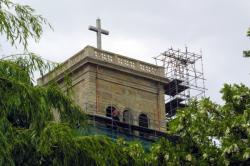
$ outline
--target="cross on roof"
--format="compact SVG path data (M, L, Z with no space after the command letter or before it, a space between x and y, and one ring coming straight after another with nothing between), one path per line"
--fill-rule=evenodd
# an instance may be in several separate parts
M101 44L101 34L109 35L109 32L107 30L101 29L101 21L99 17L96 21L96 27L92 26L89 26L89 30L93 31L97 33L97 47L98 49L102 49Z

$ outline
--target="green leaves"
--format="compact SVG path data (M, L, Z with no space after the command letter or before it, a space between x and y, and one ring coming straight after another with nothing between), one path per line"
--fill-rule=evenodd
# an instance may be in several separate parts
M234 84L234 85L225 84L221 91L223 100L226 101L224 105L220 106L212 102L208 98L200 101L190 101L189 107L177 111L176 118L171 121L167 124L169 134L179 135L180 139L175 145L168 144L168 147L162 149L158 151L157 154L175 154L176 162L190 162L193 164L203 164L208 165L212 164L225 165L240 165L249 164L250 130L250 89L242 84L238 85ZM160 147L166 147L167 143L160 142ZM182 151L178 150L181 146ZM165 162L170 163L169 159Z
M50 26L46 19L39 15L35 14L35 11L30 6L17 4L9 0L0 0L0 33L6 37L7 41L9 41L11 45L15 45L20 44L24 47L25 50L27 50L28 42L29 39L32 38L36 41L40 39L43 32L42 27L43 24Z
M250 57L250 50L245 51L247 50L243 51L244 58L245 57Z
M231 85L225 84L221 91L222 95L222 99L225 100L226 103L224 107L229 107L225 110L232 111L231 113L238 113L242 114L245 109L250 106L250 92L249 88L242 84L238 85L234 84L235 85Z
M1 96L0 101L0 142L1 149L5 149L4 154L0 160L0 164L2 162L16 164L40 163L38 162L44 154L44 158L51 153L52 155L53 146L57 146L57 144L63 144L62 148L61 146L60 152L56 151L55 153L59 155L63 152L68 152L66 156L74 153L69 151L70 144L70 140L73 140L71 133L77 124L83 124L84 118L85 116L69 97L64 94L56 84L52 84L45 87L35 86L32 80L32 76L38 69L42 73L51 68L50 63L45 63L44 60L33 54L26 55L28 56L14 57L8 57L10 58L0 60L0 92ZM61 119L62 124L54 124L50 122L54 120L53 113L56 111ZM46 151L44 144L49 146ZM62 143L66 140L67 144ZM42 142L43 146L38 143Z
M250 50L245 50L247 51L243 51L244 58L245 57L250 57ZM250 37L250 27L247 32L247 36Z
M43 156L51 158L49 157L53 155L54 155L57 161L58 160L65 160L70 156L74 154L74 149L72 148L73 140L73 132L71 128L66 124L60 123L51 122L46 125L46 126L42 131L39 140L38 150Z
M250 124L250 89L243 85L231 85L225 84L221 91L225 104L221 106L212 102L209 98L198 101L194 100L189 102L189 107L177 111L176 118L170 121L167 125L169 134L178 136L180 138L174 142L170 142L164 138L155 144L147 152L139 142L126 142L120 139L113 141L105 137L91 136L80 136L76 131L76 125L81 124L85 121L85 116L69 97L61 91L57 84L52 83L45 87L35 86L32 81L32 73L38 69L42 72L48 69L43 60L33 55L31 56L0 60L0 91L1 95L0 102L0 146L6 151L0 151L0 162L5 162L10 164L15 164L19 163L23 164L36 163L36 165L148 165L219 165L248 164L249 160ZM57 122L54 122L54 112L60 117Z
M35 86L34 74L38 72L42 76L58 65L43 59L33 53L27 52L28 42L31 38L37 41L41 38L42 32L42 25L47 25L51 27L46 20L42 16L35 14L35 11L30 6L17 4L9 0L0 0L0 32L7 40L11 45L16 46L19 44L23 46L25 53L11 55L0 59L0 92L1 96L0 101L0 149L0 165L6 164L9 165L28 165L32 164L37 165L45 163L44 158L51 154L48 160L52 159L51 163L61 165L60 154L68 154L63 157L67 161L67 156L75 154L74 151L70 151L73 140L72 129L76 128L76 125L82 124L85 117L78 106L76 106L72 100L62 92L56 84L52 84L45 87ZM60 121L65 123L55 124L50 122L54 120L55 111L60 118ZM59 149L54 147L61 145ZM55 160L57 157L59 160Z
M30 52L20 55L11 55L0 60L0 165L112 165L116 166L121 165L249 165L250 161L250 89L242 84L238 85L233 85L225 84L221 92L225 104L221 106L214 103L207 98L200 101L193 100L189 102L189 107L177 111L176 118L170 121L167 125L168 133L180 137L175 142L171 142L164 138L161 139L152 146L151 149L145 150L140 142L126 142L121 139L115 141L103 136L83 136L78 134L76 128L79 124L83 126L85 119L84 115L78 107L67 94L63 93L56 83L52 83L45 87L41 87L34 84L34 73L39 72L41 76L52 69L57 65L43 59ZM43 32L42 25L49 25L47 21L39 15L29 6L16 4L9 0L0 0L0 33L14 46L21 44L27 52L28 41L32 37L36 42L40 39ZM66 86L71 84L70 79L65 79ZM250 51L244 51L245 56L250 56ZM247 34L250 38L250 29ZM55 114L58 118L55 122Z
M6 135L4 135L1 131L0 133L0 165L14 165L13 158L12 160L11 153L11 145L9 145L7 139Z

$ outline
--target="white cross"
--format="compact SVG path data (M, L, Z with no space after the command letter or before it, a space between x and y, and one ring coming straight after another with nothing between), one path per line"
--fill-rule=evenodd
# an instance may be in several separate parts
M89 30L93 31L97 33L97 47L98 49L102 49L101 44L101 34L109 35L109 32L106 30L101 29L101 20L98 18L96 21L96 27L92 26L89 26Z

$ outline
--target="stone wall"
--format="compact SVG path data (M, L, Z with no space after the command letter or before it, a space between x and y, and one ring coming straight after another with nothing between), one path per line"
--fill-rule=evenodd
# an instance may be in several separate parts
M119 112L119 119L123 121L123 110L129 110L132 114L133 119L132 121L134 125L138 125L138 116L143 113L149 117L149 128L164 131L165 123L164 83L165 84L169 82L164 76L164 71L162 67L157 66L123 56L105 51L102 51L88 46L83 50L76 54L68 60L63 63L60 67L41 78L37 81L41 85L46 85L50 81L54 81L58 82L63 90L65 90L63 82L65 72L70 74L72 81L73 98L86 113L91 114L106 115L106 108L110 106L115 107Z
M93 64L88 64L85 68L80 71L86 71L82 73L75 73L72 77L73 83L74 99L81 107L85 112L91 114L106 115L106 108L110 106L115 107L119 112L119 118L122 122L123 118L123 111L128 110L132 113L133 123L134 125L138 125L138 118L141 113L143 113L147 115L149 119L149 128L160 130L164 127L165 114L164 105L164 95L163 86L155 81L135 76L115 70Z

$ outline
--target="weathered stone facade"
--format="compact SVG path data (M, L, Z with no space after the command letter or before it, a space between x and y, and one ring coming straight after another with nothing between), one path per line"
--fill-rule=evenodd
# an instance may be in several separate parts
M108 107L115 107L119 114L117 115L121 121L125 121L125 115L124 111L130 111L129 122L135 125L139 125L139 116L142 114L148 116L148 127L152 129L164 131L165 121L164 85L168 83L168 79L164 77L164 68L126 57L87 46L87 47L63 63L61 67L49 73L38 80L38 84L45 85L52 80L56 81L60 83L64 76L65 71L70 74L72 80L74 99L85 112L89 114L101 115L106 116ZM62 88L65 85L61 84Z

